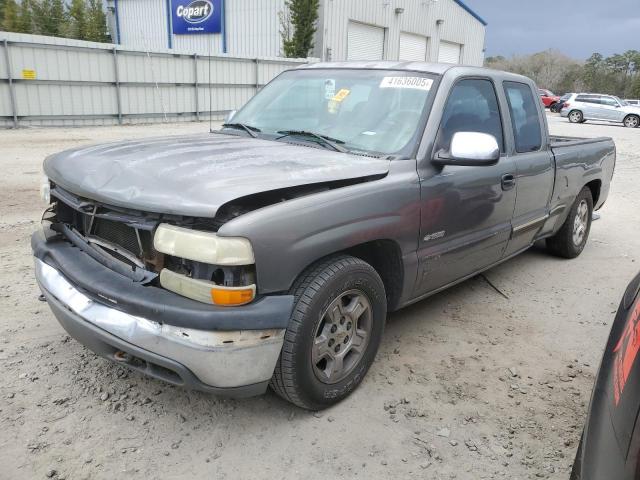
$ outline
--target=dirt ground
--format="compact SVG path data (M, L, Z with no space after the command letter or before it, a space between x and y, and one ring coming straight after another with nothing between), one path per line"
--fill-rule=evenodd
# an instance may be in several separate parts
M538 247L486 273L486 277L505 295L498 293L481 276L390 316L379 355L364 382L345 402L319 414L302 411L280 400L273 393L247 400L224 399L177 388L124 369L98 357L67 336L44 303L38 301L28 237L38 227L42 206L38 196L42 160L47 154L80 145L119 139L207 131L206 124L191 124L0 131L0 479L103 479L120 478L311 479L348 478L511 479L568 477L582 427L594 377L614 313L627 283L640 268L638 224L640 165L640 129L590 124L572 125L556 116L549 116L552 134L583 136L613 136L619 155L612 191L582 256L571 261L554 258Z

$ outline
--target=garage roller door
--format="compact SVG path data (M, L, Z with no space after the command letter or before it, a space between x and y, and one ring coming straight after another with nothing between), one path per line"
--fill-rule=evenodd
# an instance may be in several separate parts
M382 60L384 52L384 28L353 22L349 22L348 27L347 60Z
M441 41L439 51L438 57L438 61L442 63L452 63L456 64L460 63L461 45L456 43Z
M400 37L399 60L410 61L419 61L423 62L426 61L427 51L427 37L411 33L401 32Z

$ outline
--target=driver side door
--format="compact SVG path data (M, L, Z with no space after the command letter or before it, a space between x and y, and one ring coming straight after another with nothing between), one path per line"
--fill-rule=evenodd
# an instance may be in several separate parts
M477 132L490 134L496 138L501 154L497 163L489 166L436 166L427 159L419 169L421 198L421 221L418 251L419 268L415 296L420 296L463 278L497 262L501 259L511 234L511 221L515 204L515 183L516 169L513 159L505 155L503 125L496 87L489 78L465 78L458 81L450 91L436 138L433 152L448 151L454 134L458 132Z

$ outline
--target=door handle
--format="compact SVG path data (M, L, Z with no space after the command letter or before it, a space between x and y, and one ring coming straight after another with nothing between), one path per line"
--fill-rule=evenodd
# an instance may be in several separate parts
M512 189L516 184L516 179L514 175L512 174L504 174L501 179L501 184L502 190L506 191Z

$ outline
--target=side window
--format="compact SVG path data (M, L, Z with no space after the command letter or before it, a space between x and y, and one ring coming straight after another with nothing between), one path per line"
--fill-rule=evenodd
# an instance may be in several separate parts
M614 98L610 97L603 97L601 98L601 102L603 105L610 106L616 106L619 104L618 103Z
M504 82L504 86L508 102L513 130L515 138L516 152L521 153L535 151L539 150L542 145L542 136L539 119L539 115L534 97L528 85L515 82Z
M599 104L600 102L598 98L594 96L590 96L580 95L576 97L576 101L586 103L595 104Z
M503 131L496 93L491 81L484 79L464 79L455 84L450 93L445 106L436 141L436 150L449 150L453 135L458 132L478 132L493 135L496 139L501 151L503 151Z

